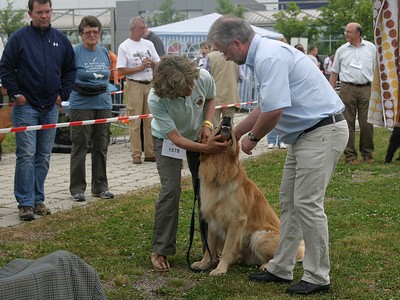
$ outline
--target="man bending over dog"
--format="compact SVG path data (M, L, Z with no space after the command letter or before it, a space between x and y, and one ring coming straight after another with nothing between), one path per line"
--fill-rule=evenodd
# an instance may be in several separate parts
M195 61L179 56L164 56L155 71L153 81L153 87L150 91L148 101L150 110L153 116L152 124L153 146L156 158L157 169L161 180L161 186L155 209L155 213L151 261L155 270L162 271L169 271L170 267L167 257L176 253L176 239L178 224L178 210L181 188L181 180L182 160L186 156L191 174L194 187L198 177L199 152L212 153L226 151L231 142L217 142L221 135L209 139L207 143L198 143L208 138L213 128L211 121L214 115L215 107L214 97L215 93L215 84L211 75L205 70L198 69Z
M310 294L328 291L330 286L330 270L328 229L327 218L324 212L324 195L339 158L347 143L349 134L347 124L343 116L344 105L319 69L303 53L284 43L258 36L245 20L229 16L223 16L214 22L208 34L208 39L226 58L240 64L246 64L254 73L258 87L258 105L247 118L237 125L234 130L238 139L247 133L241 141L242 150L249 155L259 140L274 128L285 143L289 145L282 179L280 195L281 218L280 227L280 242L273 259L266 265L264 272L250 275L250 280L266 282L291 283L299 244L304 238L305 246L305 254L303 262L304 273L300 282L289 287L286 292L293 294Z

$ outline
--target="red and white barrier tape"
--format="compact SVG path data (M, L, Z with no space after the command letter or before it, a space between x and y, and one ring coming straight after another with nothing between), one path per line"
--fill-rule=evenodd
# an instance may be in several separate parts
M124 91L113 91L115 92L110 92L111 95L116 94L124 93Z
M142 114L144 115L128 116L121 116L110 118L91 120L60 123L29 126L16 127L10 128L0 128L0 133L20 132L27 131L31 131L49 129L66 127L79 126L98 124L110 123L117 122L125 122L131 120L148 118L152 118L152 114ZM215 106L216 109L222 108L235 107L239 107L244 105L253 104L257 103L257 100L252 102L248 102L238 103L225 105Z

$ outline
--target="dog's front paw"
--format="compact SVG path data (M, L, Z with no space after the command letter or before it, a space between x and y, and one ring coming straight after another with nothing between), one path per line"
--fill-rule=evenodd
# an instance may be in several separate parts
M218 276L226 274L227 270L222 270L218 268L217 268L213 270L208 274L211 276Z
M198 270L202 271L207 269L211 267L210 266L209 263L205 263L202 261L197 261L199 262L194 262L191 266L192 269Z
M266 264L265 262L262 266L261 264L260 270L264 271L268 270L266 268L268 264L268 261Z

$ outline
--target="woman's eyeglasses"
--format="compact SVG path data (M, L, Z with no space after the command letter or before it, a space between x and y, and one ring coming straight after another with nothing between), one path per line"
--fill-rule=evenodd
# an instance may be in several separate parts
M90 31L83 32L83 34L85 34L86 36L90 36L92 35L97 36L101 33L99 31L95 31L94 30Z

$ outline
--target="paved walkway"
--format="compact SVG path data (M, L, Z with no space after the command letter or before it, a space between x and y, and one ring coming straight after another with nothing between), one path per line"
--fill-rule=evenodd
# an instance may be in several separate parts
M109 190L113 192L116 196L160 184L155 162L144 162L140 165L132 165L129 147L129 143L125 144L121 137L116 144L109 145L108 154L108 162L107 169L109 185ZM69 191L70 154L60 153L53 153L50 165L50 169L45 183L46 205L51 209L53 214L58 212L67 210L77 206L87 205L99 199L90 196L90 189L86 192L86 202L77 202L73 201ZM7 154L2 156L0 163L0 188L1 192L0 207L0 227L14 226L20 223L18 216L17 202L14 197L13 190L13 186L15 166L15 154ZM263 139L254 150L252 156L249 156L241 152L241 159L252 157L267 151L266 143ZM89 153L86 160L87 178L87 182L91 183L91 161ZM238 122L246 116L245 112L235 116L235 121ZM185 176L190 174L186 164L181 174Z

